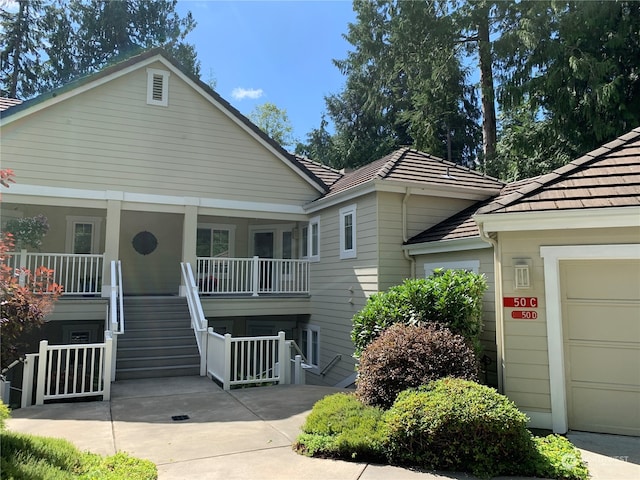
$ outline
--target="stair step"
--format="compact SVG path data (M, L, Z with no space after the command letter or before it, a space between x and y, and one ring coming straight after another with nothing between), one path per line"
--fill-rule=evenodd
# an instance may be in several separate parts
M118 348L118 359L123 358L133 358L146 357L161 356L169 354L172 355L197 355L198 353L197 345L191 343L172 345L146 346L123 347L119 345Z
M198 354L191 354L189 355L175 355L153 356L134 358L118 358L116 365L117 370L132 368L143 368L166 367L182 367L186 365L191 365L195 364L199 365L200 358Z
M116 375L116 380L118 380L152 378L181 376L198 376L200 372L200 368L199 364L189 364L191 365L186 365L170 367L154 367L134 368L118 369Z
M184 298L169 297L157 298L133 298L124 298L125 333L118 338L118 351L116 359L116 378L121 379L148 378L179 375L199 375L200 359L187 304Z

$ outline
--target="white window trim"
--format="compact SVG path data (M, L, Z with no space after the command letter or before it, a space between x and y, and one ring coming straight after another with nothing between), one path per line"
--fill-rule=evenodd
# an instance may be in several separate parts
M170 72L168 71L150 68L147 68L147 104L151 105L168 107L168 96L169 80ZM162 76L162 100L155 100L153 97L153 80L156 75Z
M425 277L429 276L437 269L441 268L445 270L461 270L470 271L478 275L479 271L480 264L479 260L467 260L465 261L448 261L436 263L425 263L424 266Z
M340 224L340 259L345 259L356 258L357 254L356 241L357 237L356 232L356 203L342 208L339 210ZM345 245L345 218L350 215L352 218L352 248L347 249Z
M68 253L73 253L74 241L74 225L79 223L86 224L93 224L92 232L91 249L91 254L101 253L99 249L101 234L102 217L78 216L67 216L66 219L67 224L65 248Z
M564 434L568 428L568 415L566 393L564 354L564 336L562 322L562 298L560 278L560 261L565 260L595 260L636 259L640 257L640 244L614 244L612 245L582 245L560 246L540 246L540 254L544 263L545 307L547 330L549 373L551 404L551 427L554 432Z
M314 262L320 262L321 233L320 235L320 216L317 216L310 219L308 226L308 257L309 261ZM315 255L313 253L313 226L317 224L317 251Z
M307 370L313 373L319 374L320 370L320 360L321 344L320 327L315 325L309 324L305 324L300 326L300 347L302 347L302 336L306 330L308 336L307 339L307 351L303 352L307 360L307 364L310 368ZM312 332L316 332L318 336L317 353L317 364L312 363L313 356L312 347L313 349L312 336Z
M198 223L197 228L198 229L221 230L225 230L229 232L229 258L234 258L235 252L235 237L236 225L232 224L226 224L204 223Z

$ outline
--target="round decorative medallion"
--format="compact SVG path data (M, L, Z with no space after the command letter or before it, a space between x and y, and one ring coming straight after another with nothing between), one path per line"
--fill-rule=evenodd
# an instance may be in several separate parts
M157 248L158 242L155 236L150 232L146 231L142 231L137 234L133 237L132 244L135 250L139 253L143 255L147 255L153 252Z

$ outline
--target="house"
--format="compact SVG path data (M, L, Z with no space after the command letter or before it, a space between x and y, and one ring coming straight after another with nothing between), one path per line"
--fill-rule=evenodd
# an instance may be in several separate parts
M456 266L477 269L495 280L491 284L494 298L485 300L486 310L495 315L497 372L499 388L530 416L532 426L564 433L569 429L640 436L640 127L547 175L506 185L497 197L477 204L410 239L405 246L427 270L433 266Z
M351 318L364 305L368 296L416 274L416 260L401 248L404 241L460 211L497 195L504 185L500 181L406 147L353 172L340 172L286 152L204 83L184 73L177 63L157 48L115 64L97 73L21 104L2 103L0 151L4 168L15 170L17 183L2 192L1 219L45 214L51 226L40 252L22 252L14 257L24 265L46 264L56 270L56 279L66 287L43 333L52 343L101 342L106 318L114 309L109 298L118 285L123 286L125 330L118 338L116 378L199 373L198 360L185 297L191 289L181 272L181 263L192 267L205 320L217 333L251 337L283 331L298 344L308 363L307 383L334 385L354 382L353 346L350 339ZM121 265L122 284L110 266L118 260Z

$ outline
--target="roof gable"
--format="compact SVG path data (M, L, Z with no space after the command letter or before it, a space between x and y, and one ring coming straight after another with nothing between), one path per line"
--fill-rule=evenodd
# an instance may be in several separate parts
M168 69L177 75L244 130L301 177L306 182L322 194L328 190L328 186L298 159L284 149L206 84L193 76L184 72L178 62L160 48L154 48L105 68L98 72L78 79L62 87L34 98L25 102L14 103L6 108L0 120L2 126L68 99L134 71L143 68L156 62L160 62Z

